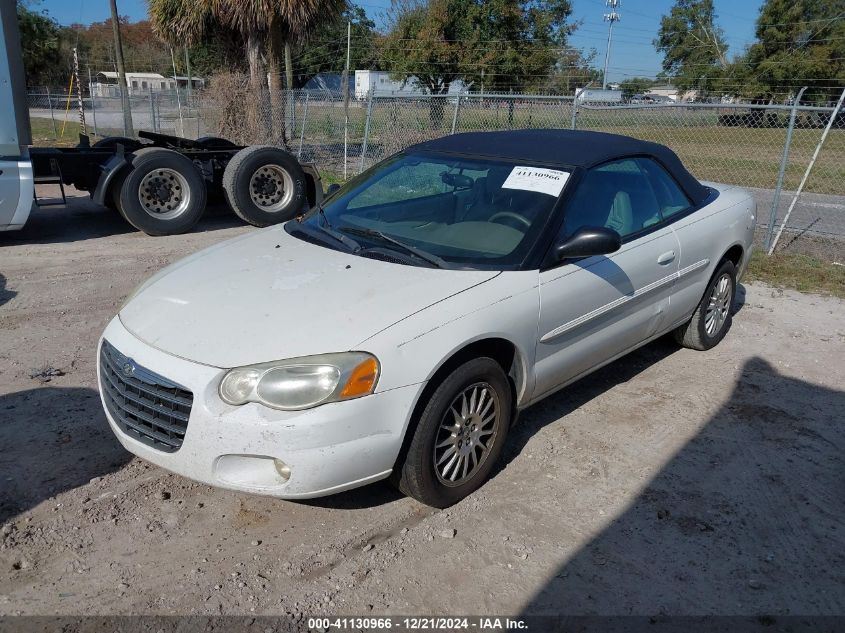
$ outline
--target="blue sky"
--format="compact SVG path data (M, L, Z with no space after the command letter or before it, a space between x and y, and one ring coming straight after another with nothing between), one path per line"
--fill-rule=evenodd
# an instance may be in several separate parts
M658 29L660 17L669 11L674 0L621 0L618 11L623 18L615 25L608 76L611 81L618 81L633 76L653 76L660 71L661 56L655 51L651 43ZM716 10L730 48L729 54L739 53L754 40L754 24L763 0L715 0ZM607 35L607 24L602 19L605 9L605 0L573 0L573 19L583 23L570 40L575 47L597 50L596 64L599 68L603 65ZM86 23L105 20L110 16L108 0L43 0L33 3L33 8L46 9L51 16L63 24L78 22ZM128 15L133 21L146 18L146 4L145 0L118 0L120 15ZM378 16L390 5L390 0L367 0L359 3L379 24Z

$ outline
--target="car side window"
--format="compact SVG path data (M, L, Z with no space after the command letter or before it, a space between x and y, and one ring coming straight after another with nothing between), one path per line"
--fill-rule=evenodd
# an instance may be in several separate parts
M640 163L640 159L630 158L606 163L587 171L567 207L564 220L564 235L569 236L583 226L602 226L616 230L623 238L661 222L660 205L648 176Z
M663 219L668 218L685 210L691 206L691 202L675 180L667 173L663 167L654 160L642 158L638 160L650 179L654 192L659 204L659 210Z

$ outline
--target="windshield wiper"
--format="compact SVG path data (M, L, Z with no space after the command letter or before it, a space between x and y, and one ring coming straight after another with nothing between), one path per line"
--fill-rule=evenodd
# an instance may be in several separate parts
M317 204L317 209L319 216L323 221L323 225L318 221L316 224L319 229L333 238L343 244L353 252L361 250L362 246L356 241L333 228L321 204Z
M380 231L368 228L343 226L339 229L340 231L375 239L392 244L421 259L433 265L438 268L450 268L452 267L448 262L437 256L401 241Z

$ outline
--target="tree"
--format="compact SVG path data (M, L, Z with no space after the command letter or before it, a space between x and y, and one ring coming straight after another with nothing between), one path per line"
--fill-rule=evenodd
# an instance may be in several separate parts
M628 99L635 95L647 93L650 88L655 85L655 80L642 77L634 77L620 82L620 88L623 93L623 98Z
M234 33L244 41L252 89L257 98L256 107L261 126L269 135L272 125L270 99L270 91L275 95L280 92L281 68L285 66L288 79L288 87L292 87L293 70L292 65L291 46L302 41L320 25L336 18L346 5L346 0L149 0L149 8L153 27L161 38L172 45L200 43L210 28L220 28ZM281 119L280 141L286 142L284 123ZM267 83L268 65L271 81L269 93Z
M526 90L530 92L535 90L548 94L575 94L576 90L592 83L601 84L601 70L596 69L593 64L597 56L596 49L591 49L586 52L576 49L568 48L560 51L558 60L548 77L538 77L528 82Z
M351 3L341 16L308 37L298 49L294 59L294 86L301 89L311 78L320 73L339 73L345 68L347 32L347 24L351 23L351 68L377 70L379 65L376 44L377 35L374 22L368 18L363 8Z
M26 76L27 85L47 85L54 84L58 80L63 81L64 77L62 70L64 66L61 52L62 32L59 26L46 12L38 12L29 8L26 3L18 1L17 6L17 18Z
M664 55L662 66L664 70L678 87L685 89L697 87L703 92L721 77L729 63L727 52L728 48L722 31L716 24L716 16L713 5L713 0L676 0L668 15L662 17L658 36L653 42L656 49Z
M764 99L782 100L797 93L802 86L808 86L804 98L811 101L826 102L837 98L845 84L845 0L767 0L761 8L756 27L756 40L741 61L745 68L746 96Z
M390 70L398 76L415 76L419 84L433 94L445 94L454 80L461 79L467 84L479 86L483 82L487 91L504 91L523 88L539 78L548 76L567 51L566 39L574 27L566 23L572 9L569 0L552 0L542 3L525 0L431 0L427 3L419 0L394 0L391 12L391 27L383 46L384 58Z
M566 39L574 27L566 23L572 9L569 0L549 0L542 3L526 0L394 0L389 15L390 30L383 43L383 57L388 68L397 78L412 78L431 94L446 94L453 82L459 79L469 85L491 91L522 90L550 76L566 51ZM432 123L439 124L442 115L441 100L432 100Z

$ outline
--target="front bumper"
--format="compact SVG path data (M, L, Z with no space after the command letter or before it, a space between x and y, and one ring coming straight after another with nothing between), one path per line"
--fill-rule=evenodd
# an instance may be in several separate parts
M193 404L183 442L178 451L167 453L148 445L122 432L103 403L110 426L122 445L130 452L170 471L209 485L284 498L307 498L327 495L382 479L389 475L399 452L412 410L423 385L411 385L344 402L333 403L302 411L278 411L255 403L234 407L223 402L216 391L225 370L185 360L163 352L139 340L115 317L102 334L115 348L138 364L184 386L193 393ZM288 480L279 473L275 459L291 468Z

